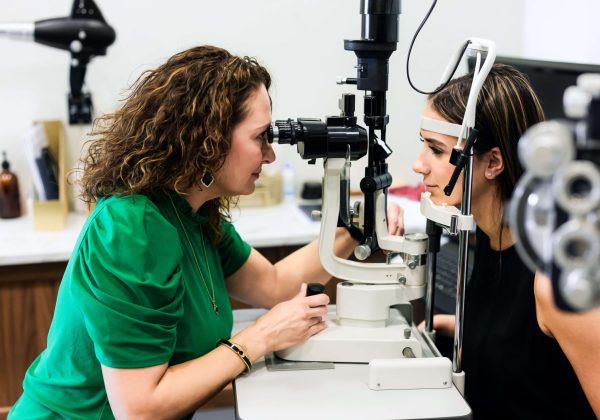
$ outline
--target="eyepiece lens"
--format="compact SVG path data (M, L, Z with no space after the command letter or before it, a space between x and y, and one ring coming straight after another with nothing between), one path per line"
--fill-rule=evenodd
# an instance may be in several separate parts
M591 192L593 187L590 180L586 177L579 176L570 181L569 188L569 192L573 198L577 198L581 199L589 196Z

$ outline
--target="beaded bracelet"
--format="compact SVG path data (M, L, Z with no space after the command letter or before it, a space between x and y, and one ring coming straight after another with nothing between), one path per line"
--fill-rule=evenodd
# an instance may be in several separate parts
M244 373L248 373L252 368L252 364L249 359L246 355L246 352L241 345L233 343L228 340L224 339L220 339L217 344L217 346L221 345L227 347L237 355L242 361L246 367Z

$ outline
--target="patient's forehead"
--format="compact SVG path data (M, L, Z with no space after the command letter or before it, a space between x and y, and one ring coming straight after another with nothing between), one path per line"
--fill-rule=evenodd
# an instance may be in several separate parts
M422 112L422 116L425 117L433 119L447 122L449 120L447 120L438 113L434 108L431 100L428 100L426 103L424 108Z

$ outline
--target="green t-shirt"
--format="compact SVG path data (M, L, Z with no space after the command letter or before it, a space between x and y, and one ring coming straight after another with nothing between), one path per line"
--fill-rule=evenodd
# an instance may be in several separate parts
M176 364L196 358L214 349L217 341L230 336L233 319L224 279L239 269L246 261L250 253L250 246L242 240L229 222L222 221L222 239L215 245L202 229L206 217L193 212L187 201L175 193L151 200L145 196L113 196L101 199L83 227L61 283L46 348L29 367L23 383L24 393L10 413L9 418L54 418L60 416L70 418L93 419L113 418L105 390L100 364L115 368L141 368L165 363ZM220 314L215 314L209 295L212 288ZM192 244L205 281L199 274L188 239Z

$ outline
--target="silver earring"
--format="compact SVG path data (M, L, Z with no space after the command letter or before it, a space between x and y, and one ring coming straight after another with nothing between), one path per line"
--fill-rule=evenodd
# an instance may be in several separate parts
M203 187L204 186L205 188L209 188L212 184L214 181L214 177L209 173L207 169L205 169L203 173L200 181Z

